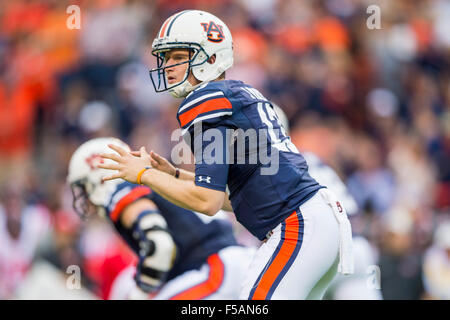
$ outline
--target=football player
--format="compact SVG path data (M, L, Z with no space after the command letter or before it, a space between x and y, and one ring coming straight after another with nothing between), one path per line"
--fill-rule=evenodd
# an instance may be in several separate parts
M176 170L174 175L151 167L151 156L144 147L140 147L139 154L133 154L117 146L109 146L116 152L103 154L104 158L116 162L101 164L102 169L118 170L104 181L122 178L130 182L147 185L166 199L182 207L212 216L222 207L230 209L227 193L237 220L263 243L255 255L246 278L240 299L320 299L337 272L348 274L353 272L351 228L345 210L333 193L317 183L309 174L306 162L284 131L270 101L254 88L240 81L225 80L225 72L233 65L233 48L232 35L223 21L209 13L197 10L186 10L174 14L164 22L152 45L152 52L157 59L158 67L149 72L156 91L168 91L172 96L183 99L178 109L177 117L184 139L190 146L196 160L194 172Z
M136 185L122 180L101 181L109 172L97 166L105 161L99 156L108 150L108 144L114 144L126 150L130 148L123 142L114 138L95 138L84 143L74 152L69 165L68 180L74 196L74 209L84 218L96 213L109 220L122 237L139 257L138 265L123 271L131 280L133 275L137 285L154 299L183 299L187 300L210 299L238 299L243 275L255 250L238 245L233 235L232 225L226 218L226 214L221 218L212 218L178 207L164 199L148 187ZM130 295L137 291L130 288ZM127 296L117 292L115 296Z
M382 300L381 290L375 286L368 285L368 272L375 266L377 259L377 253L368 240L363 235L353 235L354 274L350 275L339 275L334 278L323 298L334 300ZM360 212L357 204L353 197L349 192L345 184L334 170L315 154L309 151L302 152L302 153L308 165L308 171L313 178L322 185L333 191L341 201L346 210L349 217L356 216ZM289 132L289 124L287 116L284 112L278 105L274 104L274 108L280 121L286 132Z

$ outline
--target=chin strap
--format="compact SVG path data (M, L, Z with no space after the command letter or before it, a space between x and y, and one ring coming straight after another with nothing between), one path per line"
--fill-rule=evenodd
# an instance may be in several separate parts
M169 92L173 97L178 98L184 98L191 92L196 89L200 86L211 81L213 79L207 79L203 81L196 85L192 85L188 80L188 72L193 68L189 67L188 67L185 74L183 79L185 79L181 84L177 85L171 89L169 89Z
M188 80L186 79L183 83L169 90L169 93L175 98L185 98L190 92L194 90L196 86L192 86Z
M183 83L169 90L169 92L173 97L178 98L184 98L191 92L197 88L205 83L206 82L202 82L196 85L193 85L186 79Z

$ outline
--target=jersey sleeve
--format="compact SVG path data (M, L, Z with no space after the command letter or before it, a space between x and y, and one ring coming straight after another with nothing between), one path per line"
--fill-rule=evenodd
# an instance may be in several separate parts
M190 130L190 134L193 138L193 142L191 145L195 160L195 185L207 188L225 192L228 178L229 162L229 152L228 148L231 137L231 132L228 127L223 125L215 126L202 125L202 130Z
M116 191L112 195L109 203L106 208L106 212L109 218L115 223L117 223L123 211L128 205L141 198L148 197L150 196L152 192L150 188L134 184L127 182L125 182L118 185Z
M224 117L231 116L233 112L232 104L224 92L225 91L219 89L214 86L208 86L197 91L193 91L183 102L178 110L177 117L180 126L185 133L186 131L195 124L200 122L211 125L220 123L220 122Z

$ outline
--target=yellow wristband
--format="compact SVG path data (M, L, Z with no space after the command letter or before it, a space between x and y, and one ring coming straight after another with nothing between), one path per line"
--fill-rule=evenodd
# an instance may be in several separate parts
M137 176L137 183L140 185L142 185L141 180L141 178L143 174L146 170L153 168L148 166L146 167L140 171L139 172Z

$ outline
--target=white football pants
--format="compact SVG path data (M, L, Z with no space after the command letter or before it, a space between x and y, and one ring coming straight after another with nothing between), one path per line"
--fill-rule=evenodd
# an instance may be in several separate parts
M349 222L345 210L341 209L340 202L334 201L334 210L330 204L329 198L335 199L328 189L320 189L314 196L303 204L277 227L265 243L258 249L251 264L239 298L259 300L280 299L288 300L299 299L322 299L327 288L337 273L340 256L340 244L346 241L347 248L351 246L351 229L347 223L345 228L340 229L341 221ZM341 236L345 233L345 237Z

